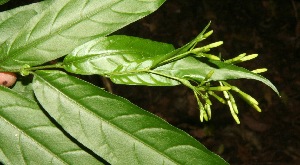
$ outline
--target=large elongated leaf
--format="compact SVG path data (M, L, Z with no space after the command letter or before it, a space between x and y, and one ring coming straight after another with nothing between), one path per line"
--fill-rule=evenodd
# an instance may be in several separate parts
M150 68L155 65L156 61L166 54L174 50L173 45L140 38L120 35L116 35L114 36L104 37L93 40L76 48L71 54L67 55L64 61L64 67L67 71L79 74L98 74L102 75L117 74L121 74L124 72L131 72L129 71L137 72L140 70L146 70Z
M7 69L14 69L22 67L25 64L32 65L38 65L57 58L69 53L76 47L94 38L107 35L121 28L126 25L135 21L149 14L157 9L165 0L152 0L148 1L142 0L61 0L56 0L48 6L48 8L31 19L29 21L20 31L6 42L0 46L1 53L0 60L0 68Z
M269 80L258 74L252 72L246 69L231 64L227 64L221 61L209 60L201 60L191 57L186 57L186 58L170 63L154 69L153 71L160 75L164 75L180 79L195 80L201 82L210 71L215 71L208 81L217 81L235 79L251 79L260 81L272 88L278 95L279 93L277 89ZM149 76L145 73L127 73L129 74L117 75L113 75L110 77L113 82L118 84L139 85L147 85L147 83L154 82L153 80L146 82L142 81L147 81ZM168 85L173 85L172 83Z
M44 10L50 3L52 1L44 1L42 2L33 4L21 7L22 8L16 8L8 11L2 12L0 14L0 44L2 44L10 37L14 34L18 33L23 26L33 17Z
M149 70L152 67L163 57L170 52L174 50L173 45L153 41L145 39L135 37L123 36L110 36L97 39L87 43L77 48L69 55L64 59L64 67L67 71L78 74L83 74L88 75L93 74L97 74L105 76L120 75L129 73L133 73L138 80L138 82L143 82L144 85L149 85L164 86L172 84L173 85L178 85L179 82L168 78L153 74L143 74L140 79L138 77L140 76L140 72ZM128 81L132 81L128 75Z
M202 145L184 132L170 125L161 119L141 109L128 101L124 99L106 92L101 89L74 77L66 75L65 73L56 71L37 71L33 83L35 95L41 104L52 117L73 137L97 154L113 164L210 164L226 164L226 162L219 157L209 151Z
M185 58L172 63L156 68L155 71L166 75L170 75L178 78L182 78L200 81L203 80L208 73L213 70L214 71L213 75L209 79L209 81L229 80L232 79L251 79L259 81L267 85L271 88L278 94L279 94L277 89L269 80L258 74L252 72L244 68L236 66L232 64L227 64L221 61L211 60L206 60L208 59L201 60L191 57Z
M73 142L60 130L51 122L35 101L21 95L7 88L0 86L0 157L0 161L7 165L14 164L22 165L23 164L98 164L102 164L102 163L85 151L81 149L78 145Z

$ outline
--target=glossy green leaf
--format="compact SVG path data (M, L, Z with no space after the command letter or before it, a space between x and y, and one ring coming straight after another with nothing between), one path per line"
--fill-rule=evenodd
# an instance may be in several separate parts
M50 3L52 1L44 1L42 2L33 4L13 9L8 11L2 12L0 14L0 44L2 44L10 37L15 34L19 32L28 21L33 17L44 10Z
M275 86L267 79L260 75L247 70L241 67L236 66L231 64L227 64L221 61L210 60L204 59L200 60L192 57L189 57L182 59L162 66L154 69L152 73L154 72L160 75L165 75L169 77L173 77L179 79L195 80L200 83L211 71L214 71L213 75L207 81L215 81L235 79L251 79L260 81L272 88L278 95L279 93ZM148 82L145 83L141 81L137 81L141 79L145 81L149 79L148 78L147 74L143 73L138 74L134 73L130 73L126 74L121 75L112 75L111 78L112 81L119 84L138 85L147 85ZM131 81L123 81L129 77ZM173 85L172 83L168 85Z
M150 73L143 72L139 73L134 73L136 74L129 73L125 73L121 75L111 75L108 77L112 80L111 81L117 84L134 85L138 85L157 86L175 86L180 84L180 81L170 78L156 74Z
M40 103L53 118L72 136L85 146L112 164L209 164L227 164L224 160L209 151L202 145L184 132L170 125L161 119L145 111L126 100L120 97L111 94L99 88L81 80L58 71L36 71L33 85L35 94Z
M156 72L172 76L179 78L183 78L192 80L196 80L199 82L204 79L209 72L213 70L214 72L212 76L208 79L211 81L229 80L234 79L251 79L255 80L260 81L268 86L272 89L278 94L279 93L275 86L267 79L260 75L252 72L244 68L231 64L227 64L221 61L203 59L201 60L191 57L185 58L172 63L159 67L155 69Z
M76 144L63 132L54 125L35 101L0 85L0 157L0 161L7 165L14 164L22 165L23 164L99 164L103 164L93 156L83 150Z
M126 74L129 72L133 74L133 79L129 76L124 77L122 80L120 78L117 80L122 81L126 84L130 84L127 82L135 81L135 84L141 83L144 85L166 86L179 84L179 82L168 78L153 74L138 74L151 68L167 54L175 49L172 45L135 37L125 36L110 36L97 39L87 43L77 48L69 55L64 60L64 67L67 71L78 74L90 75L91 74L97 74L110 77L112 80L114 76Z
M21 77L23 78L18 78L22 80L18 80L14 85L12 89L15 92L29 99L34 100L35 98L33 91L32 85L31 81L33 80L27 77ZM25 79L27 80L24 80Z
M32 66L41 64L60 57L71 52L76 47L94 38L107 35L149 14L157 9L165 0L97 0L55 0L44 10L29 20L27 24L24 25L21 30L0 46L0 50L1 54L0 59L0 68L5 69L18 69L25 64Z
M135 83L142 83L145 85L150 85L163 86L172 84L178 86L179 82L168 78L153 74L137 74L148 70L165 56L165 55L174 50L172 45L135 37L123 36L110 36L93 40L76 48L73 52L64 59L64 67L67 71L78 74L86 74L84 75L97 74L107 76L113 79L112 76L126 74L129 72L134 74L133 79L128 75L121 80L126 84L125 82L138 81Z
M155 65L157 60L158 60L163 56L174 50L173 46L169 44L157 42L151 40L134 37L119 35L104 37L93 40L76 48L71 54L66 56L64 60L64 67L67 71L78 74L83 74L87 75L92 74L108 75L113 74L121 74L124 72L137 72L140 70L147 70Z

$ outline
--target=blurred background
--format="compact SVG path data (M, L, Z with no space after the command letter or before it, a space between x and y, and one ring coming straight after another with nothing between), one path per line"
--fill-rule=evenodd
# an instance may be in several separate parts
M300 80L299 76L300 66L300 0L254 0L248 1L226 0L168 0L158 11L126 27L115 33L141 37L172 44L177 48L194 39L211 20L211 28L214 32L212 36L199 45L203 45L217 41L224 41L224 45L214 50L216 54L221 54L223 59L228 59L242 53L256 53L260 55L257 59L240 65L251 70L264 67L268 68L268 72L262 74L276 85L281 95L281 99L268 87L259 82L251 80L244 80L232 81L237 87L250 94L259 101L262 112L257 112L241 100L237 99L241 124L237 125L231 116L228 107L215 101L212 107L212 121L201 123L199 119L199 112L197 103L192 92L184 86L168 87L152 87L115 85L108 80L97 76L89 77L90 82L106 87L114 93L122 96L141 107L163 118L173 125L185 131L198 140L208 148L222 157L231 164L262 164L271 165L300 164L300 87ZM23 1L14 0L1 7L1 11L18 6L38 1L30 0Z

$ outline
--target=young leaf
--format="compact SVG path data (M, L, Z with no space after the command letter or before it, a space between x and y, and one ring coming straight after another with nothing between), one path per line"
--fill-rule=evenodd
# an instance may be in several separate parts
M210 22L202 31L198 36L188 43L181 47L173 51L162 57L160 61L159 62L160 65L166 64L177 60L183 58L187 56L186 52L189 50L193 49L197 44L199 42L203 40L204 40L211 35L213 31L206 32L207 30L210 25Z
M5 164L19 164L17 165L26 164L103 164L93 156L83 150L76 144L69 139L64 132L63 132L54 125L40 108L36 102L13 91L6 87L0 86L0 141L0 159Z
M215 73L209 78L209 81L217 81L235 79L251 79L261 81L272 89L279 95L279 93L275 86L267 79L260 75L247 70L241 67L236 66L231 64L227 64L221 61L203 59L201 60L191 57L186 57L186 58L164 65L154 69L150 74L156 73L159 75L164 75L171 78L178 79L182 79L195 80L200 83L206 76L206 75L212 71ZM113 82L122 84L135 85L146 85L146 83L141 82L128 82L120 81L126 77L131 77L133 80L135 76L141 79L147 80L146 75L146 73L139 73L141 74L133 73L125 73L121 76L115 75L111 76Z
M200 60L192 57L188 57L177 61L154 69L156 72L172 76L179 78L183 78L187 79L196 80L199 82L204 79L207 74L213 70L214 74L210 77L209 81L215 81L235 79L251 79L255 80L260 81L268 86L272 89L279 95L279 93L275 86L267 79L260 75L252 72L244 68L236 66L231 64L227 64L221 61L213 60L208 60L204 59Z
M90 40L98 37L107 35L149 14L157 9L165 0L153 0L149 1L139 0L91 0L87 1L77 0L56 0L51 3L44 11L38 14L28 21L28 22L19 32L0 46L1 57L0 55L0 68L5 69L19 69L25 64L32 66L41 64L60 57L71 52L76 47Z
M117 35L115 36L103 37L91 41L78 47L69 56L68 54L64 60L64 67L67 71L78 74L83 74L87 75L94 74L98 74L104 76L109 76L112 80L114 76L118 76L118 81L121 81L126 84L135 83L141 83L149 85L162 86L178 85L179 82L168 78L153 74L138 74L138 76L127 76L122 79L121 80L122 74L131 73L140 73L148 70L160 60L165 55L174 50L172 45L134 37Z
M97 87L59 71L36 71L33 84L35 94L40 103L46 110L62 127L67 132L81 143L112 164L227 164L224 160L209 151L202 145L184 132L170 125L161 119L143 110L126 100L117 96L111 94Z
M180 84L180 81L176 80L174 76L174 78L171 78L163 76L156 74L144 72L138 72L136 73L126 73L118 75L111 75L108 77L112 80L111 81L117 84L136 85L157 86L175 86Z
M217 60L199 59L191 57L185 57L176 61L168 63L158 67L156 65L172 53L190 49L198 40L202 40L206 37L203 37L204 30L198 37L186 45L179 49L174 50L173 46L167 44L134 37L122 36L113 36L96 39L77 48L69 55L64 59L64 68L68 71L73 73L90 75L91 74L97 74L109 77L113 82L118 84L137 85L160 86L172 86L180 84L180 81L186 79L200 82L204 80L208 73L213 72L212 76L209 79L209 81L215 81L246 78L261 81L270 87L278 94L276 87L268 80L260 75L249 71L243 68Z
M162 43L136 37L125 36L121 35L116 35L114 36L104 37L93 40L76 48L71 54L66 56L63 63L66 70L73 73L80 74L90 75L91 74L107 75L114 74L121 74L124 72L135 72L147 70L152 67L156 62L159 59L163 56L174 50L174 47L170 44Z

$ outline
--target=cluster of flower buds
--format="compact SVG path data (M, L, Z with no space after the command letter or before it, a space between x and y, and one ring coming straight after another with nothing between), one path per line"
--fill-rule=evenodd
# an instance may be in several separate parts
M203 120L207 121L211 119L211 107L212 103L210 100L210 95L216 99L223 104L227 104L234 119L238 125L240 122L238 116L238 110L232 91L236 93L240 97L251 106L259 112L262 112L258 105L258 102L252 97L235 86L233 86L228 83L224 81L219 81L219 86L211 86L211 82L209 80L214 73L212 69L201 82L197 82L196 81L197 85L193 85L188 81L181 81L184 85L192 89L196 98L197 102L199 106L200 114L200 121L202 122ZM212 34L212 31L205 33L207 26L193 42L188 51L185 52L174 57L174 59L182 58L188 55L192 55L198 58L206 58L210 60L214 60L221 61L222 59L215 55L207 53L212 49L219 46L224 43L221 41L215 42L195 49L196 44L200 41L205 39ZM233 58L228 60L224 60L223 62L229 64L235 64L251 60L256 58L259 54L252 54L248 55L244 53ZM262 73L268 70L265 68L259 68L261 69L256 69L251 72L255 73ZM223 97L216 94L219 92L223 93Z
M196 87L187 82L182 83L187 86L193 90L199 107L200 113L200 121L207 121L211 119L211 106L212 104L209 96L216 98L220 103L227 104L234 119L238 125L240 122L238 116L238 109L233 95L231 92L233 91L247 103L252 107L259 112L262 110L259 108L258 103L255 99L248 94L240 90L238 87L230 85L230 84L224 81L219 81L219 86L211 86L211 82L208 81L214 72L212 69L206 76ZM226 63L234 64L246 61L251 60L257 57L259 55L255 54L247 55L244 53L234 58L224 61ZM220 42L217 42L206 46L205 45L206 49L198 48L191 50L191 52L194 52L196 56L202 55L207 58L215 60L221 60L216 56L203 53L203 50L207 51L208 47L220 45ZM251 71L254 73L261 73L267 71L265 67ZM216 95L216 92L222 92L223 96Z

